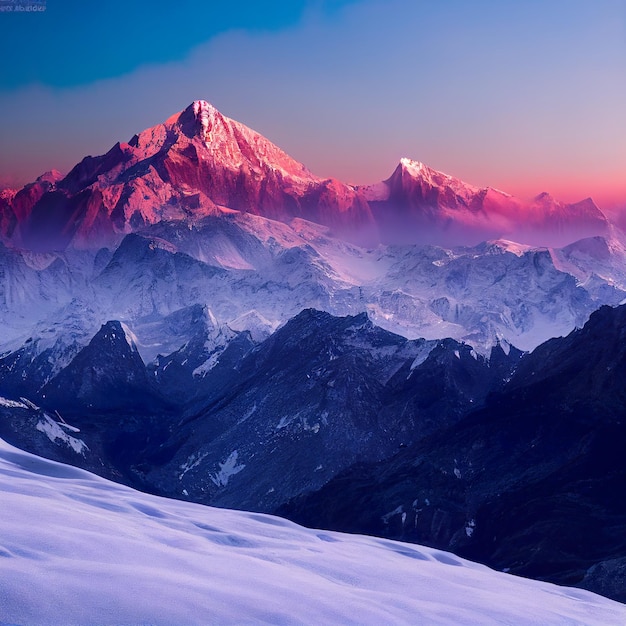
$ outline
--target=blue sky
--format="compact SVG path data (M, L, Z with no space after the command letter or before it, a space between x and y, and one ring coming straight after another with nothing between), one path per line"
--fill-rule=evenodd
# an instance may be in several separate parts
M3 59L9 58L12 62L0 65L0 83L3 89L10 89L34 83L55 87L71 87L126 74L146 64L156 64L184 60L193 48L222 33L237 29L253 32L274 31L291 27L298 23L310 6L328 16L352 0L324 0L314 3L303 0L278 1L214 2L207 0L153 0L149 2L122 0L105 0L98 2L86 2L82 0L32 0L44 4L46 11L34 13L13 11L4 15L0 48ZM6 6L29 5L31 0L2 0Z
M117 0L98 4L47 0L45 13L0 14L0 48L5 62L0 67L0 180L24 182L53 167L65 171L84 155L104 153L117 140L126 141L136 132L160 122L198 98L208 99L225 114L258 130L318 174L357 183L374 182L390 175L401 156L408 156L478 185L491 185L526 197L545 189L569 201L591 195L602 205L626 203L626 0L375 0L232 3L188 0L123 3Z

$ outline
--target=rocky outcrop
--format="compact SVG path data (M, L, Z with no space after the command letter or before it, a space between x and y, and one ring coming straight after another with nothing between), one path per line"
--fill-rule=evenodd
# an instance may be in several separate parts
M436 546L515 574L583 587L625 602L624 587L614 583L624 576L626 505L626 468L622 448L626 437L626 394L622 383L626 374L626 305L613 309L607 306L594 313L583 329L545 343L521 360L508 385L489 399L486 406L416 445L400 451L392 460L356 465L314 493L301 496L279 511L297 522L330 529L384 536Z

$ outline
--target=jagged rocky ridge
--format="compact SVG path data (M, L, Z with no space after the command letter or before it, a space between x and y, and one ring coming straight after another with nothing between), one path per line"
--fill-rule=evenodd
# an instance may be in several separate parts
M545 191L529 201L521 200L494 188L477 188L451 176L435 170L420 162L403 158L390 178L378 184L359 188L368 201L376 222L385 240L406 243L437 243L445 245L476 243L488 239L505 237L533 245L564 245L591 235L606 235L609 230L607 218L590 198L571 204L561 203Z
M156 224L139 233L127 235L116 249L37 254L0 247L0 320L3 326L0 349L6 369L22 353L19 366L13 366L14 384L21 386L21 369L39 369L40 384L45 383L59 363L66 363L108 319L122 320L137 337L137 347L146 363L180 349L190 337L185 329L174 330L171 321L191 306L208 307L216 324L240 331L248 330L262 338L303 309L311 306L340 316L366 311L375 324L410 338L452 338L469 343L485 355L500 339L528 351L550 337L565 334L584 323L591 312L603 304L618 305L626 296L626 255L620 241L598 238L583 240L561 249L532 248L499 240L470 248L447 249L431 246L383 246L367 250L332 237L321 227L302 220L290 226L255 216L239 214L207 218L193 226L173 222Z
M194 221L229 210L241 211L288 223L296 217L331 227L334 233L358 242L434 243L456 245L503 237L537 245L564 245L580 238L609 234L608 220L590 198L569 206L544 193L528 203L491 188L480 189L409 159L403 159L389 179L368 187L354 187L333 179L320 179L261 135L226 116L201 99L159 125L135 135L128 143L116 143L107 154L83 159L65 176L52 171L14 193L5 192L0 200L0 234L13 245L39 251L62 250L69 245L84 248L116 244L123 235L165 220Z
M357 464L328 483L319 491L301 496L279 510L281 515L323 527L427 543L520 575L584 587L625 602L626 544L623 531L626 524L626 465L623 452L626 439L626 395L623 384L626 373L626 305L615 309L605 307L592 315L587 325L564 338L550 340L522 359L508 383L488 398L485 406L456 423L380 462Z
M147 363L182 348L188 337L176 342L166 319L190 306L208 306L219 325L266 335L308 306L339 315L367 313L376 324L410 338L452 338L470 343L485 355L501 339L528 351L543 341L581 326L593 310L604 304L616 305L626 297L626 252L619 233L590 201L565 206L544 193L529 204L492 189L479 189L409 159L402 159L392 177L376 185L358 188L317 177L258 133L224 116L204 100L198 102L98 157L87 157L65 176L53 171L15 193L4 189L0 205L3 244L0 248L0 322L6 330L0 340L0 354L21 360L12 368L19 388L19 369L38 370L40 387L54 374L57 362L65 364L107 320L121 320L136 334L138 350ZM568 243L562 248L539 248L510 241L511 237L531 243Z
M70 245L83 248L115 244L125 234L164 220L194 221L210 215L219 215L226 208L283 220L299 217L330 226L345 234L356 228L367 234L375 230L368 203L353 188L333 179L320 179L265 138L243 125L226 117L205 101L196 101L183 111L172 116L165 122L136 135L127 143L116 143L106 155L85 158L64 177L57 173L44 176L4 200L2 221L3 235L20 246L39 251L61 250Z
M303 312L258 345L247 332L235 333L204 376L195 378L174 358L165 361L177 367L176 386L187 389L187 402L177 408L170 404L166 387L153 384L159 368L140 368L133 340L118 322L107 323L90 343L41 392L36 405L25 399L0 400L0 436L19 446L162 495L228 507L277 513L309 525L425 543L522 575L588 588L623 601L624 543L622 538L626 515L621 494L626 486L626 470L621 452L626 401L621 382L626 371L624 345L626 306L600 309L581 330L544 344L526 356L508 346L496 346L488 359L456 341L408 340L373 326L365 315L337 318L312 309ZM44 392L72 380L76 404ZM202 311L190 311L191 319L202 324L209 320ZM110 388L112 380L120 390L112 411ZM207 356L205 344L198 345L194 363ZM194 360L191 341L184 356ZM122 391L134 385L132 396Z
M24 447L30 437L40 442L49 434L36 424L51 419L64 427L65 420L85 434L85 445L99 458L107 476L123 477L127 483L166 495L237 508L271 511L297 494L318 488L354 462L379 460L456 421L483 402L489 392L499 387L516 365L521 354L514 349L493 348L490 360L454 340L408 340L374 326L364 314L339 318L309 308L257 345L248 331L223 333L214 328L212 351L193 337L182 349L145 367L129 329L118 322L107 322L79 353L41 389L32 388L29 395L42 409L10 406L3 408L8 425L2 435ZM189 311L193 323L207 323L203 310ZM9 396L12 391L12 381L0 380L0 393ZM82 449L73 461L81 465L86 459ZM68 443L59 438L62 448Z

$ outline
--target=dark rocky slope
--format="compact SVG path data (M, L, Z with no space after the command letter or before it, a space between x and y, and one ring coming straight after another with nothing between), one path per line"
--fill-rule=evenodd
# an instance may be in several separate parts
M379 535L433 545L514 573L571 585L580 585L626 602L626 588L623 584L626 561L626 387L626 307L602 307L583 328L564 338L548 341L523 359L504 391L494 394L485 406L454 425L397 454L394 459L351 467L317 492L297 498L278 512L300 522L321 527Z

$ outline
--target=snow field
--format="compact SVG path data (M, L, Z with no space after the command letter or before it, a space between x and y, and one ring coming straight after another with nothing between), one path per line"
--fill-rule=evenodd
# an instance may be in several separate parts
M625 624L626 607L586 591L527 580L500 573L437 550L375 538L306 529L288 521L266 515L217 509L143 494L72 467L36 457L0 442L0 487L3 513L0 517L0 622L26 624L411 624Z

